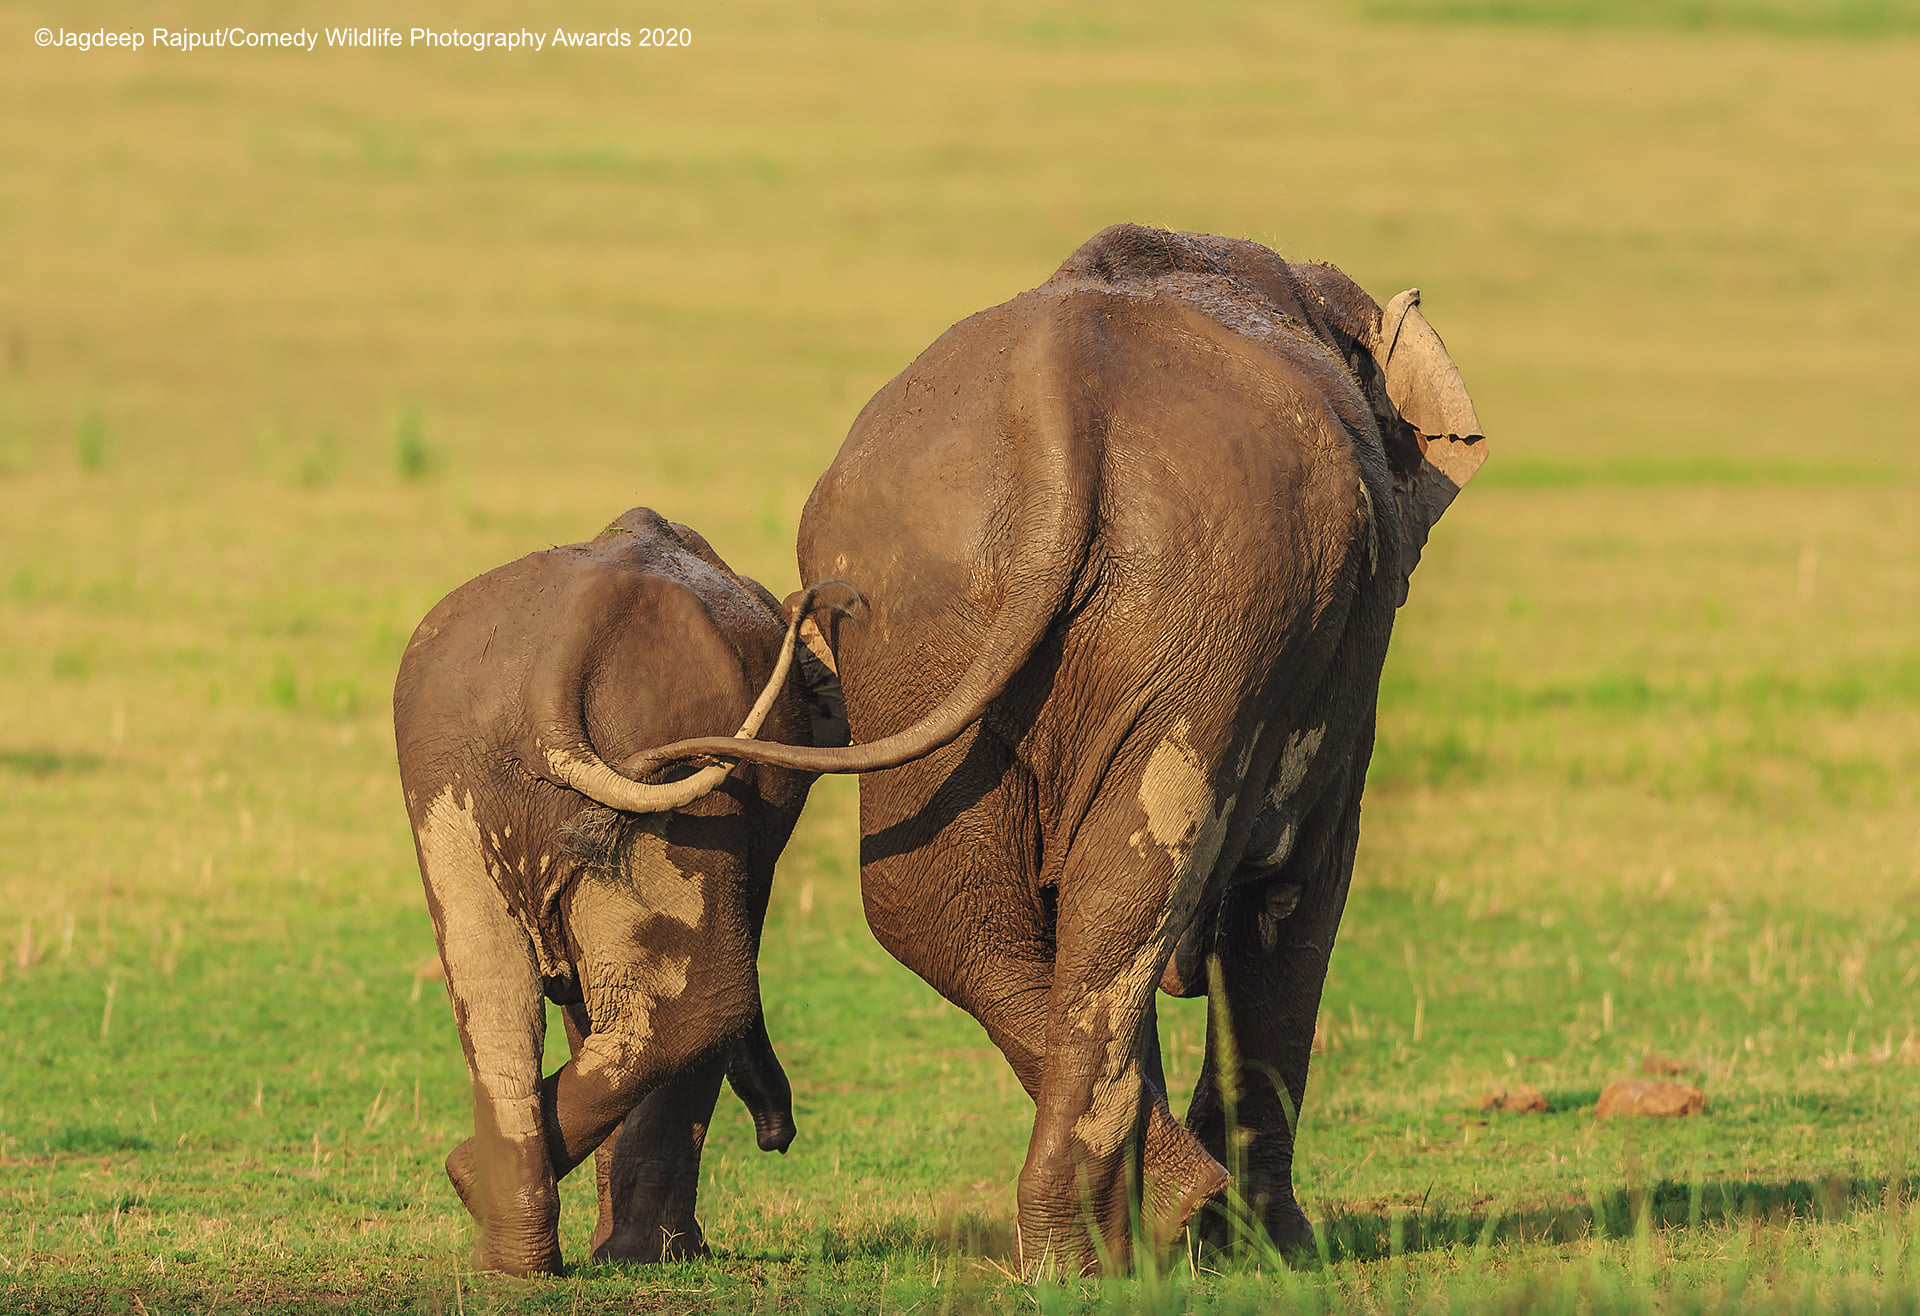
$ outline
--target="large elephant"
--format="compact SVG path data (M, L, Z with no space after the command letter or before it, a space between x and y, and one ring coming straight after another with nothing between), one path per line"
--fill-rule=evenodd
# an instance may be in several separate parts
M889 950L984 1025L1037 1105L1017 1193L1023 1261L1082 1270L1130 1264L1129 1220L1144 1180L1162 1238L1227 1185L1227 1106L1237 1090L1243 1193L1276 1243L1295 1248L1312 1237L1292 1190L1293 1118L1303 1100L1317 1006L1353 866L1381 669L1396 609L1433 523L1485 457L1480 426L1458 371L1409 290L1383 307L1332 266L1290 262L1251 242L1117 225L1094 236L1041 287L955 325L869 402L808 503L798 536L802 578L845 577L867 598L871 614L831 627L854 746L830 751L692 741L647 756L654 762L706 754L815 772L879 771L861 783L862 881L870 926ZM1183 1128L1168 1112L1153 1009L1156 984L1180 995L1211 992L1210 1048Z
M596 1151L601 1213L592 1248L595 1259L660 1261L706 1250L694 1211L701 1151L723 1071L752 1112L762 1148L784 1151L793 1136L789 1088L764 1029L755 960L774 867L814 778L803 770L711 768L666 784L642 784L609 766L663 740L726 726L802 742L846 744L832 673L793 641L811 605L812 590L790 599L791 621L768 591L731 571L697 533L636 508L591 542L535 553L460 587L427 614L407 647L395 688L398 763L433 923L472 1080L476 1133L448 1158L448 1173L477 1222L476 1264L513 1273L560 1272L557 1180ZM573 1059L543 1081L544 997L562 1005Z

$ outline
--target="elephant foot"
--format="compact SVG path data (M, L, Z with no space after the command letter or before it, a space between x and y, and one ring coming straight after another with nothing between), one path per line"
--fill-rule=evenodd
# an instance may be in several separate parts
M447 1176L476 1224L476 1238L473 1262L476 1269L520 1276L564 1273L558 1238L559 1198L543 1146L536 1142L524 1146L508 1143L498 1149L498 1164L487 1167L492 1173L482 1174L475 1139L467 1139L446 1160Z
M1290 1194L1282 1203L1265 1203L1265 1209L1246 1212L1238 1218L1226 1200L1210 1202L1199 1218L1197 1231L1203 1248L1230 1254L1252 1245L1268 1243L1284 1257L1315 1253L1318 1249L1310 1221ZM1259 1229L1250 1228L1257 1217Z
M1313 1227L1305 1214L1290 1194L1284 1202L1269 1206L1265 1222L1268 1234L1275 1248L1284 1255L1315 1252L1317 1248Z
M1026 1219L1024 1215L1016 1223L1016 1254L1022 1276L1029 1281L1048 1279L1079 1279L1101 1273L1101 1255L1087 1245L1092 1231L1090 1224L1055 1220L1044 1222Z
M784 1154L796 1136L790 1084L772 1046L763 1014L757 1011L751 1027L730 1045L725 1071L728 1083L747 1108L754 1123L759 1149Z
M1045 1277L1067 1279L1128 1274L1134 1265L1133 1246L1136 1241L1128 1225L1132 1211L1125 1179L1109 1173L1103 1186L1094 1178L1099 1166L1074 1165L1066 1175L1043 1173L1047 1162L1030 1160L1017 1183L1016 1247L1022 1273L1030 1279ZM1061 1180L1074 1186L1061 1191Z
M1205 1207L1220 1200L1231 1182L1225 1171L1215 1164L1211 1172L1183 1182L1175 1180L1152 1180L1149 1219L1153 1221L1155 1243L1163 1248L1182 1237L1193 1218Z
M764 1152L777 1152L784 1155L796 1137L797 1130L790 1111L756 1111L751 1112L755 1128L758 1147Z
M706 1257L710 1252L698 1221L689 1219L680 1229L662 1225L619 1228L594 1247L591 1258L598 1263L654 1264Z
M1188 1130L1174 1122L1157 1118L1150 1120L1144 1158L1148 1192L1147 1218L1152 1222L1156 1246L1164 1248L1182 1236L1194 1214L1223 1195L1231 1181L1227 1171Z

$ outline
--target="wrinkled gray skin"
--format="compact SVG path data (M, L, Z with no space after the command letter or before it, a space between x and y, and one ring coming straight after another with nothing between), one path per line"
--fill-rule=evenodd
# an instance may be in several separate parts
M1250 242L1117 225L1093 237L1043 286L954 326L868 404L808 503L798 538L802 578L845 577L872 607L830 634L855 745L834 751L690 742L648 757L661 762L698 752L819 772L862 770L863 887L869 921L883 945L984 1025L1037 1105L1018 1196L1023 1263L1082 1271L1130 1265L1129 1221L1144 1174L1157 1233L1171 1238L1226 1186L1226 1089L1238 1089L1246 1198L1283 1248L1311 1245L1291 1184L1291 1108L1302 1105L1319 996L1352 872L1380 673L1395 613L1432 524L1485 456L1479 423L1457 370L1409 291L1382 307L1332 266L1290 262ZM1181 996L1212 991L1209 1052L1184 1127L1170 1116L1158 1055L1155 985ZM1223 1074L1225 1034L1241 1063Z
M436 935L473 1085L476 1134L448 1158L448 1173L477 1222L476 1265L512 1273L560 1272L557 1180L595 1151L601 1204L594 1259L652 1261L702 1254L706 1243L694 1213L701 1151L723 1072L752 1112L762 1148L784 1151L793 1136L789 1087L763 1027L755 960L774 864L798 816L813 775L769 766L707 771L664 784L640 784L612 767L648 744L743 725L787 741L845 744L834 728L832 675L806 654L788 670L793 639L773 595L727 568L696 533L636 508L591 542L533 554L458 588L422 621L402 660L394 698L400 773ZM543 1080L544 997L562 1005L573 1059Z

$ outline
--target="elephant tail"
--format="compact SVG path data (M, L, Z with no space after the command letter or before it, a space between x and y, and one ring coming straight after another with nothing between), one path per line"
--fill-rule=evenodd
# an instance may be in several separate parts
M943 702L905 729L876 741L842 747L809 747L712 737L684 740L638 756L650 766L705 756L823 774L849 774L883 770L914 761L947 745L977 721L1029 659L1058 618L1065 613L1094 536L1097 517L1100 448L1091 417L1082 413L1086 390L1079 385L1061 344L1066 329L1083 330L1082 324L1064 324L1070 304L1058 300L1042 308L1004 360L1007 384L1000 411L1001 428L1016 462L1015 498L1006 515L1003 541L1015 556L1004 583L1003 601L978 652Z
M713 792L730 773L734 763L711 765L683 779L657 784L642 783L612 768L593 748L582 730L573 748L542 747L549 777L606 807L633 813L655 813L680 808ZM735 736L709 738L724 746L754 739L788 678L801 623L814 610L816 593L829 585L846 585L840 581L825 581L805 591L794 608L772 673Z

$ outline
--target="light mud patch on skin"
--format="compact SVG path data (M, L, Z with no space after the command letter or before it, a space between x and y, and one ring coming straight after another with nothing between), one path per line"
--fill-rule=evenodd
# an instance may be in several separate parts
M1143 1079L1138 1061L1130 1057L1119 1073L1097 1079L1088 1108L1072 1125L1072 1135L1077 1142L1095 1154L1111 1153L1119 1148L1133 1128L1143 1090Z
M668 857L668 843L656 831L641 830L633 837L626 855L626 874L641 905L658 917L670 919L691 930L699 928L705 920L706 908L705 880L701 875L684 873Z
M1296 798L1304 785L1315 757L1325 738L1327 727L1293 732L1284 745L1263 804L1262 816L1256 820L1254 838L1245 862L1260 867L1279 867L1289 857L1297 835L1298 810Z
M1183 718L1150 756L1137 794L1148 825L1129 836L1129 844L1142 859L1151 858L1149 843L1158 845L1172 861L1173 876L1160 922L1120 981L1130 981L1144 973L1157 977L1159 968L1150 962L1173 944L1170 930L1184 928L1216 860L1238 798L1238 789L1217 800L1210 787L1210 774L1188 741L1189 723ZM1260 722L1242 743L1233 773L1236 784L1243 781L1264 724Z
M691 956L634 955L634 948L646 944L641 931L652 915L617 883L595 878L579 883L568 915L575 926L595 929L596 944L583 948L579 969L583 996L594 1025L573 1063L581 1075L600 1075L617 1087L625 1084L639 1072L643 1048L652 1037L654 1014L663 1003L679 999L688 987Z
M1135 1045L1143 1011L1143 1000L1149 998L1153 984L1142 980L1154 976L1156 944L1151 943L1139 951L1125 970L1104 989L1092 992L1075 1005L1069 1017L1068 1036L1085 1044L1104 1034L1105 1041L1103 1061L1085 1109L1074 1119L1071 1135L1090 1155L1103 1156L1118 1150L1130 1132L1144 1094L1143 1079Z
M457 1018L473 1051L473 1078L488 1101L495 1126L505 1138L531 1138L539 1135L537 1096L544 1017L532 949L524 930L512 915L494 877L480 828L473 815L471 794L457 801L450 785L430 802L417 829L424 877L441 912L441 955Z
M591 944L584 946L579 967L590 1010L598 1016L594 992L606 992L609 1003L619 1008L627 998L647 998L648 1004L677 997L685 990L690 956L655 956L643 949L654 940L645 930L658 911L637 903L632 893L605 879L589 878L579 882L567 918L576 927L593 929Z
M1289 736L1283 748L1267 798L1268 805L1278 807L1283 806L1297 793L1304 782L1314 757L1324 740L1327 729L1324 725L1311 730L1296 732Z
M1137 795L1148 823L1129 837L1129 844L1145 859L1148 841L1158 845L1172 857L1177 868L1187 858L1214 803L1206 771L1187 739L1190 724L1183 718L1151 753Z

